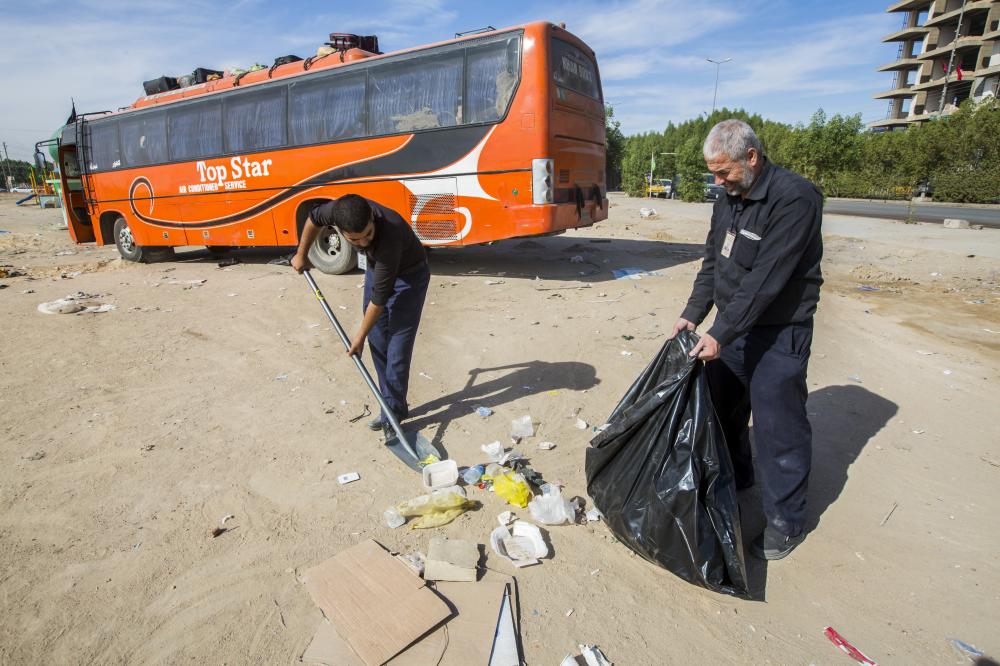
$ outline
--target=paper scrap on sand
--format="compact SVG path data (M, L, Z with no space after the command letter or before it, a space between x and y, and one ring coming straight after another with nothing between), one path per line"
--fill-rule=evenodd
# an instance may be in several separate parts
M639 280L645 277L657 277L662 274L657 271L649 271L639 268L623 268L619 269L613 269L612 274L616 280L625 279Z

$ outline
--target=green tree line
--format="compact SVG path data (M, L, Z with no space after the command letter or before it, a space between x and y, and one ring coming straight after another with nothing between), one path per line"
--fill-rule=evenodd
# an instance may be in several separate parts
M1000 103L996 99L980 102L966 101L955 114L893 132L868 132L859 115L827 117L822 109L815 113L808 124L789 125L764 119L760 115L723 108L711 114L677 124L669 123L663 132L649 132L621 138L618 123L614 120L615 150L611 151L613 110L608 110L609 126L608 172L620 172L622 188L633 196L643 196L647 190L647 175L653 162L653 179L680 177L679 196L686 201L700 201L703 197L702 181L706 170L701 148L710 128L726 118L740 118L752 126L760 138L766 155L776 164L795 171L820 186L826 196L889 199L909 199L922 183L930 183L937 201L1000 204Z

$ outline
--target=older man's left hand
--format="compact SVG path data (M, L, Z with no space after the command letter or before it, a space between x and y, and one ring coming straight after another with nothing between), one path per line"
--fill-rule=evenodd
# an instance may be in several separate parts
M707 362L719 358L721 351L721 345L711 335L707 334L702 335L698 342L689 354L692 357L696 357Z

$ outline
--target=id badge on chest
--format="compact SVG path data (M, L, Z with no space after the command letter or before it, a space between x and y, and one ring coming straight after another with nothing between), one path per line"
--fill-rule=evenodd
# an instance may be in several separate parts
M725 258L729 258L733 247L734 242L736 238L736 234L732 231L727 231L724 242L721 251L721 256Z

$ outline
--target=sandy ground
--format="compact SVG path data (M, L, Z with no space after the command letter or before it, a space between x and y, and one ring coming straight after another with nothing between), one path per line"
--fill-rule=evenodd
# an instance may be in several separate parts
M436 534L485 542L504 503L479 489L469 493L484 506L433 532L385 528L380 517L387 505L421 493L419 478L401 465L354 416L373 403L300 277L261 250L236 253L242 263L221 269L205 251L180 252L172 263L122 264L113 248L76 246L56 227L60 212L15 207L10 196L0 198L0 261L26 274L1 281L0 445L0 663L297 663L322 616L298 580L300 571L367 537L400 552L424 551ZM851 664L821 633L828 624L881 664L962 663L947 639L957 638L1000 656L1000 428L996 419L1000 354L1000 231L965 231L827 216L825 285L817 323L809 383L815 454L810 500L813 533L791 558L766 566L752 561L751 575L763 601L740 601L695 588L629 553L601 523L548 529L554 557L518 572L526 662L554 665L579 642L597 643L618 666L675 663ZM463 465L481 461L480 444L508 439L510 420L529 413L538 424L537 436L519 445L545 477L564 482L569 495L586 495L583 462L589 434L575 428L571 413L600 424L664 338L689 294L711 210L707 205L657 201L659 220L639 220L640 200L614 197L609 221L561 236L432 253L433 277L410 380L414 422ZM359 321L361 276L319 276L328 299L350 329ZM36 305L82 290L118 307L103 314L43 315ZM745 540L762 529L758 494L743 495ZM613 280L610 270L633 266L661 273L641 280ZM228 513L230 531L213 540L208 533ZM515 569L490 553L489 567L510 574ZM362 480L341 487L336 476L358 471ZM477 404L496 410L485 420L472 411ZM536 451L541 439L556 442L554 451Z

